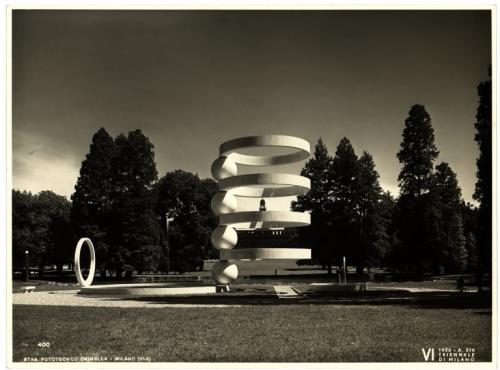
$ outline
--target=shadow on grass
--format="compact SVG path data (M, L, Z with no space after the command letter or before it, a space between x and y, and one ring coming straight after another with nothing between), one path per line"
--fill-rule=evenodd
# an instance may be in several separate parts
M482 311L478 312L474 312L474 314L481 315L491 316L492 314L492 312L490 311Z
M115 300L130 300L146 302L153 304L195 304L254 305L355 305L402 306L425 309L491 309L491 294L443 292L426 292L412 293L399 291L373 292L368 292L352 294L312 294L290 298L280 298L270 292L258 294L234 294L230 293L206 296L174 297L143 297L109 298ZM491 315L491 312L483 312L479 314Z

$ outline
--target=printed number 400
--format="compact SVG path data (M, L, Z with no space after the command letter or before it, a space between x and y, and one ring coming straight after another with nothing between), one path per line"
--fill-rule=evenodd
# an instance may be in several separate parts
M39 347L46 348L50 347L50 342L40 342L36 345Z

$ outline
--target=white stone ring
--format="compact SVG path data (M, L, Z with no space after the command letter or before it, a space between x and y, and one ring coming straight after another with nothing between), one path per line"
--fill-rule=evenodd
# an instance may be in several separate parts
M234 139L221 144L219 150L221 156L230 156L235 163L246 165L276 165L293 163L308 158L310 151L310 144L305 140L297 137L282 135L262 135L260 136L251 136ZM253 147L264 147L262 146L279 147L285 147L297 149L296 152L289 154L269 156L259 156L242 154L235 152L239 149Z
M293 227L301 227L310 225L310 214L308 213L287 211L247 211L243 212L237 212L227 213L219 215L219 224L231 226L238 229L272 228Z
M86 287L91 285L95 274L96 261L95 254L95 250L92 241L88 238L81 238L78 242L75 252L74 259L74 269L77 280L80 286ZM87 278L88 279L84 279L81 271L80 260L80 255L83 244L85 244L88 246L90 253L90 269Z
M234 196L247 197L278 197L300 195L307 193L310 189L311 185L310 179L299 175L275 173L264 173L260 174L249 174L233 176L222 179L219 183L220 189L224 191L230 191ZM281 186L279 187L268 187L270 186Z

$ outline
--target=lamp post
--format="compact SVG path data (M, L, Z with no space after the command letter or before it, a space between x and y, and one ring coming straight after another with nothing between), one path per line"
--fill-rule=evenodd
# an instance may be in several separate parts
M29 251L27 250L25 250L25 281L28 282L29 280Z
M167 246L167 276L170 272L170 248L169 229L169 225L173 218L169 218L168 215L167 213L165 218L166 220L166 228Z
M342 266L343 274L343 279L344 281L343 280L344 285L346 284L347 274L346 258L347 257L343 256L343 262Z

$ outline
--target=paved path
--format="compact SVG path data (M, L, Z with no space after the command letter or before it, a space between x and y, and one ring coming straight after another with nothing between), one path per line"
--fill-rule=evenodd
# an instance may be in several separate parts
M20 305L68 306L89 307L100 307L161 308L166 307L179 308L198 307L202 308L207 307L212 308L241 307L241 304L230 304L208 303L165 303L159 304L153 299L149 300L145 299L137 300L130 297L118 296L112 297L80 295L78 290L36 291L32 293L16 293L12 295L12 303ZM395 286L371 286L371 284L367 284L367 291L399 291L404 290L410 293L432 292L441 293L455 292L455 290L445 289ZM289 286L274 286L275 297L282 298L302 298ZM198 301L204 298L201 296L197 296ZM406 297L406 299L411 299L411 297Z
M457 292L457 289L428 288L419 287L389 286L372 286L368 283L365 288L369 291L386 290L384 291L392 290L396 291L401 290L405 290L411 293L432 292ZM473 288L467 288L466 292L477 292L477 287Z
M218 308L233 307L241 307L240 305L212 304L184 304L186 303L171 304L163 303L160 305L152 301L136 300L128 299L121 297L107 297L85 296L77 294L80 290L61 290L59 291L51 291L28 293L16 293L12 295L12 303L22 305L66 306L93 307L114 307L137 308L177 308L200 307Z
M299 296L295 290L290 286L275 286L273 287L279 299L280 298L284 298L297 297Z

